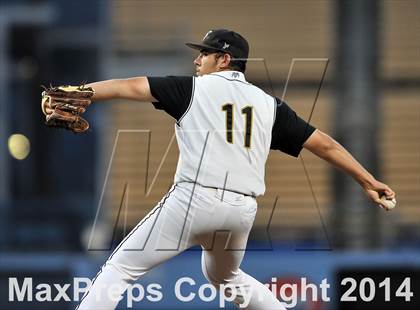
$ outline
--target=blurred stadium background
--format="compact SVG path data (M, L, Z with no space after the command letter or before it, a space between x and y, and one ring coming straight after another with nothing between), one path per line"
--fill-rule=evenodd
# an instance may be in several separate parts
M341 294L340 279L345 275L361 276L368 275L380 282L388 275L400 282L410 275L415 298L407 304L395 299L388 304L378 297L371 303L339 303L336 297L331 303L301 303L294 309L396 309L419 309L420 273L420 0L283 1L94 0L84 1L52 0L48 1L0 0L0 309L72 309L76 304L69 302L29 303L8 301L8 277L35 277L35 282L70 283L74 277L93 277L114 246L160 199L171 184L178 157L176 143L171 144L173 136L173 120L146 103L125 102L97 103L86 113L93 130L82 136L45 128L40 108L40 84L77 84L81 82L144 75L193 75L194 52L185 47L184 42L199 41L210 28L231 28L246 36L251 46L250 57L260 59L248 63L247 77L250 81L276 96L283 97L301 116L345 145L361 163L397 192L398 208L387 214L369 203L352 180L305 150L297 160L280 153L271 153L266 170L267 192L259 201L259 210L243 267L262 282L277 277L281 283L305 277L317 283L327 277L332 284L331 294ZM204 284L198 251L189 251L153 271L141 283L157 282L168 288L181 276L187 275ZM150 309L216 309L216 303L180 303L171 296L159 303L139 302L133 308ZM91 232L94 251L86 251ZM97 214L98 222L92 231L92 225Z

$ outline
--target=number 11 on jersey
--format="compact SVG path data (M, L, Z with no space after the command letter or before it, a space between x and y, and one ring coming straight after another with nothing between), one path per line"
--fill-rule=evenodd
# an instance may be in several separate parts
M253 122L253 106L247 106L241 109L242 114L244 114L245 118L245 127L244 146L249 149L251 146L252 124ZM233 144L233 124L234 120L233 109L234 105L229 103L222 106L222 111L226 111L226 138L227 142Z

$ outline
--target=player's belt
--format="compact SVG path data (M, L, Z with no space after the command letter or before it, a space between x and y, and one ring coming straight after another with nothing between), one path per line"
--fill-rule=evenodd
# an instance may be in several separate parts
M177 182L177 184L185 183L194 184L195 184L203 188L211 190L215 192L220 191L218 190L222 191L231 192L237 194L243 195L246 197L251 197L255 199L256 199L256 197L255 195L251 195L228 189L219 188L208 186L206 186L196 182L182 181L181 182Z
M202 186L204 185L199 184L201 187L210 189L215 191L216 193L218 190L232 192L234 193L243 195L247 197L251 197L255 199L256 199L256 196L254 195L245 194L240 192L231 190L229 189L230 190L219 188L212 187L206 186Z

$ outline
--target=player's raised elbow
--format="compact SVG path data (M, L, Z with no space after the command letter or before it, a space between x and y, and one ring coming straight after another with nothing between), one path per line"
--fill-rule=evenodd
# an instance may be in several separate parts
M306 141L302 146L318 156L322 157L326 157L330 152L336 148L337 144L337 142L327 134L317 129L314 132Z

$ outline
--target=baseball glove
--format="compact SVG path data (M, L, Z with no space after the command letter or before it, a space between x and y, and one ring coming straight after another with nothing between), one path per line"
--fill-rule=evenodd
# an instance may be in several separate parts
M45 124L50 127L55 127L67 129L75 133L83 133L89 129L89 123L80 115L85 112L87 107L91 104L91 98L94 94L93 88L81 86L71 86L43 87L41 106L42 110L46 117L46 121Z

